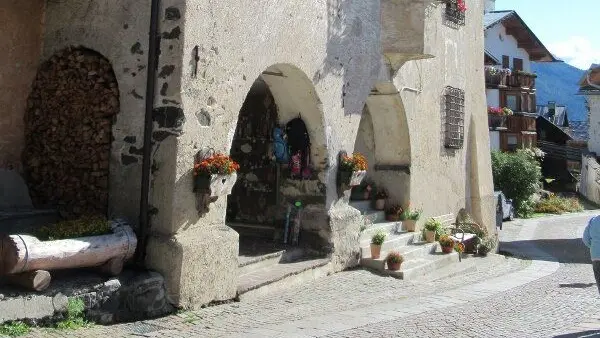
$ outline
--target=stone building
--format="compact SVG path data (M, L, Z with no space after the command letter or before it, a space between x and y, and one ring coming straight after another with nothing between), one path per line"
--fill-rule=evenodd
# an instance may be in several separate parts
M483 0L468 1L465 14L454 10L455 0L391 0L369 1L321 0L306 2L278 0L224 2L175 0L137 1L80 0L76 1L8 0L0 3L0 20L11 33L0 38L5 52L0 58L3 112L0 121L0 165L22 171L36 204L63 207L75 214L91 210L105 212L110 218L122 217L137 225L146 266L165 275L170 302L186 308L235 297L239 285L238 254L254 243L251 235L275 231L288 203L299 200L303 205L302 242L331 273L358 264L358 234L363 221L359 212L348 205L348 196L337 194L336 177L339 151L359 151L368 155L370 180L387 188L393 201L423 209L426 218L455 212L466 207L479 222L495 232L493 197L483 67ZM192 190L192 170L195 153L211 150L230 154L242 162L242 174L232 195L212 203L207 213L198 213L197 197ZM305 121L311 141L310 158L312 174L304 180L291 180L268 164L270 129L299 116ZM149 210L139 199L149 190ZM144 173L150 173L149 186L144 186Z

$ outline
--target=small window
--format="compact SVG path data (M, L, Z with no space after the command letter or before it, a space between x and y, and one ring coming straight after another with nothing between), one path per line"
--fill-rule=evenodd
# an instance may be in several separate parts
M513 66L514 70L521 71L523 70L523 59L517 58L513 58Z
M510 134L508 135L507 136L507 150L512 151L516 150L518 146L518 137L515 135Z
M465 12L459 9L459 0L447 0L446 4L446 8L445 15L446 19L453 24L458 25L465 25Z
M464 139L464 91L460 89L447 86L445 93L445 122L444 120L445 128L445 147L448 148L459 149L463 147Z
M506 107L507 107L514 111L520 111L518 102L518 98L516 94L507 94L506 97Z
M509 56L505 55L503 55L502 58L502 67L506 69L509 68L510 68L510 60Z

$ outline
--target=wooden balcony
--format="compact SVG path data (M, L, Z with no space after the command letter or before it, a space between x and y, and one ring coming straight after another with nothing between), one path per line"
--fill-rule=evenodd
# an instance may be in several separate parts
M534 74L526 73L517 71L513 72L509 75L502 70L495 68L489 67L485 67L485 74L486 86L489 88L517 88L527 90L535 90L535 81L537 76Z
M507 127L510 132L518 133L523 131L536 132L536 118L527 116L521 116L513 115L507 117Z

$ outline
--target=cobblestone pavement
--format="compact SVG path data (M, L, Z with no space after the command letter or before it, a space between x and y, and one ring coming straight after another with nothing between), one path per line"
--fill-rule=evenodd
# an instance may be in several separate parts
M267 296L246 301L207 308L154 320L67 332L40 330L33 333L31 337L130 337L134 336L155 337L308 337L312 336L341 337L549 337L557 336L576 337L580 335L561 335L593 330L600 321L595 315L600 303L587 253L579 238L583 228L590 216L566 216L508 223L502 231L501 240L508 242L501 249L528 248L545 251L532 263L526 260L491 257L478 263L478 270L472 273L430 282L411 282L378 276L362 270L348 271L329 276L293 289L275 292ZM549 255L557 258L560 264L555 262ZM524 235L532 240L520 240Z

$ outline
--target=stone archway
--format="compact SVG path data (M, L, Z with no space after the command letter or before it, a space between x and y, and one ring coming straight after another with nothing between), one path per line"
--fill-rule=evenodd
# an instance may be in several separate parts
M119 110L119 96L118 85L110 62L98 52L81 47L68 47L53 55L40 66L29 97L25 117L25 148L23 154L23 159L26 177L32 199L37 207L56 207L64 217L70 218L88 214L97 214L106 215L108 206L108 190L110 149L112 140L112 125L115 117Z
M250 89L238 116L238 123L232 142L230 154L242 167L232 194L228 198L227 221L240 235L240 255L265 253L264 248L257 249L255 243L270 243L268 250L283 243L287 209L300 201L303 215L301 239L299 244L321 252L330 251L330 232L327 219L326 202L327 191L324 173L327 167L328 158L323 115L321 102L312 83L303 71L290 64L276 64L263 71L257 78ZM273 130L277 127L284 131L290 121L299 117L304 122L310 143L301 166L309 169L306 174L299 177L293 175L289 163L277 163L273 155Z
M392 83L383 82L375 85L368 98L363 111L355 145L355 151L365 154L370 164L369 177L377 186L385 187L389 194L391 199L406 207L410 202L411 143L408 122L402 101L397 89Z

